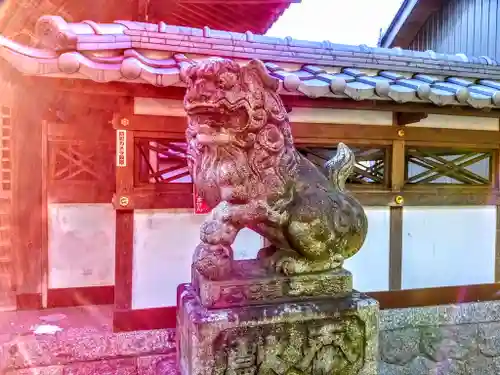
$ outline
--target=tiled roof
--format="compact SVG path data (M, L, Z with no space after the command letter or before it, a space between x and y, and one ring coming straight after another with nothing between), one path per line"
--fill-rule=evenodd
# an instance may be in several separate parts
M335 44L328 41L322 42L305 41L288 38L283 39L253 34L173 26L162 23L155 24L126 21L117 21L111 24L99 24L89 21L78 23L66 23L62 18L47 16L40 19L35 30L41 42L41 48L34 49L14 43L4 38L0 38L0 55L24 73L35 75L61 76L90 79L101 82L126 81L152 84L158 86L181 85L180 68L187 60L213 56L231 58L240 61L259 59L263 60L271 74L281 80L283 92L293 94L301 93L312 98L323 97L348 98L356 100L391 100L399 103L412 102L429 102L438 105L467 105L477 108L500 107L500 67L497 62L487 57L469 57L462 54L452 55L438 54L432 51L424 52Z

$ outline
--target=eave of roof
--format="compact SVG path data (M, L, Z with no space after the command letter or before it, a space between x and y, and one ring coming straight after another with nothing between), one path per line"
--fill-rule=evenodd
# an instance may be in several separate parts
M397 47L407 48L427 20L432 14L440 9L446 0L404 0L393 20L379 41L379 45L386 48Z
M32 29L37 19L44 14L52 14L75 20L91 19L97 22L111 22L116 19L127 19L131 17L155 23L162 21L172 24L193 27L202 27L207 26L218 29L228 29L244 32L248 30L257 33L265 33L289 7L291 3L300 3L301 0L157 0L137 1L93 0L90 8L86 2L71 0L5 0L0 7L0 32L12 36L21 33L28 34Z
M36 29L42 48L30 48L0 37L0 55L25 74L89 79L99 82L116 81L146 83L158 86L184 86L180 74L183 65L192 60L211 57L231 58L243 63L252 59L264 61L271 75L280 80L282 92L286 94L300 94L313 97L349 98L355 100L383 100L404 103L410 102L431 103L440 106L448 105L469 106L476 108L500 108L500 66L491 58L439 54L429 51L425 52L335 44L328 41L318 42L276 38L250 33L237 33L206 28L200 29L159 24L119 21L109 24L98 24L94 22L66 23L61 17L47 16L39 20Z
M256 33L266 33L269 29L277 20L289 7L291 3L297 3L302 0L257 0L253 1L239 0L209 0L205 1L182 0L175 2L175 6L166 7L163 1L151 1L148 11L148 21L155 23L162 21L169 23L174 23L178 25L201 28L205 26L221 29L229 29L242 32L249 30Z

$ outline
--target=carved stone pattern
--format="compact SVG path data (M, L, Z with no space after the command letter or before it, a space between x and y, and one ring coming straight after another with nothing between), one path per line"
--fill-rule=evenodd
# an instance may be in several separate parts
M399 374L424 374L437 372L449 375L468 374L495 374L500 372L500 321L491 323L469 324L447 326L421 327L384 331L380 333L380 353L381 357L380 370L380 375Z
M86 142L63 140L50 140L48 145L49 153L49 164L50 168L49 177L50 181L77 181L88 182L88 181L108 183L114 180L113 146L107 142Z
M188 170L187 157L187 144L182 142L173 142L162 139L139 139L136 145L140 160L139 169L139 183L193 183Z
M489 185L491 182L491 172L490 168L491 152L471 152L451 149L445 150L417 149L407 149L407 183L414 184L439 183L474 185Z
M364 323L356 316L346 316L341 319L316 321L301 324L293 323L263 326L256 328L240 328L223 331L214 343L214 349L216 354L215 365L213 375L277 375L292 374L296 375L307 374L352 375L358 374L364 364Z
M198 291L201 304L208 308L218 307L223 308L235 306L252 305L271 302L276 303L299 299L334 297L343 297L349 295L352 291L352 276L350 272L343 270L301 275L286 276L278 274L272 274L257 261L253 260L241 260L233 262L233 271L230 279L219 281L213 281L205 279L195 268L192 281Z
M273 284L256 283L250 286L242 285L244 286L233 286L229 285L220 287L219 292L219 298L229 304L234 304L239 302L272 300L277 299L282 296L282 287L280 282L276 280Z

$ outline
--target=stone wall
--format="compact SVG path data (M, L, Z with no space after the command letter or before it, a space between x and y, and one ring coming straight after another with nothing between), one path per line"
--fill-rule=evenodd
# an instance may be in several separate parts
M110 328L112 308L108 307L94 307L82 325L79 309L62 309L58 311L44 312L40 318L27 319L31 312L17 312L15 320L0 317L0 374L15 375L37 374L42 375L95 375L110 374L133 375L175 375L175 330L163 330L113 333ZM379 375L491 375L500 374L500 301L382 311L380 322L380 352ZM33 332L34 328L44 328L43 321L51 318L49 327L61 329L56 332ZM6 327L12 324L16 327L26 326L24 330L8 333ZM66 314L66 318L54 322L54 316Z
M0 375L147 375L166 374L165 368L175 361L175 330L157 330L113 333L112 328L113 307L109 306L89 306L82 308L71 308L35 311L3 312L0 316Z
M481 375L500 374L500 302L483 302L457 305L434 306L430 307L388 310L382 311L380 326L380 354L379 375L386 375Z

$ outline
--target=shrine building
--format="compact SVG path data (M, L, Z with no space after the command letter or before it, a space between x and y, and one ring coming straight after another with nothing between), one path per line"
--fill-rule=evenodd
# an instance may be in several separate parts
M345 265L354 274L354 287L379 299L382 309L498 299L496 283L500 277L497 233L499 229L500 67L492 58L341 44L272 37L261 35L286 7L285 2L275 2L281 6L255 21L235 22L233 17L247 12L243 5L216 14L201 6L185 13L142 12L136 19L112 21L105 13L89 21L74 22L56 14L39 17L32 30L0 38L4 90L2 120L2 200L5 204L4 217L12 239L2 256L11 269L8 292L14 297L13 309L33 309L79 305L113 305L116 330L175 327L176 286L189 279L192 252L199 240L198 229L207 211L195 193L187 170L185 138L186 119L182 104L185 87L180 74L182 63L210 58L228 58L244 65L253 59L263 60L270 74L280 80L280 92L288 111L296 146L319 167L334 153L337 143L343 141L355 151L358 165L347 186L366 208L369 220L369 234L363 249ZM235 249L238 258L252 258L263 245L262 237L246 229L237 238ZM202 24L224 17L217 28ZM126 8L120 16L132 18Z

